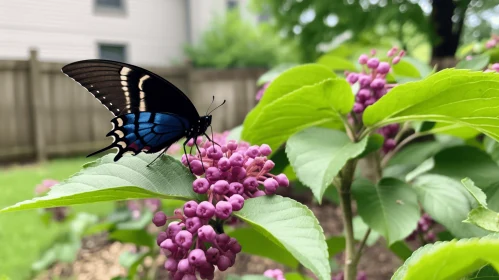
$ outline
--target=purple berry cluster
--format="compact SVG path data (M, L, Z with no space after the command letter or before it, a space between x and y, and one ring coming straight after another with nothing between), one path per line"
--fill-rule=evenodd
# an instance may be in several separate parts
M42 210L44 211L51 212L52 214L52 219L57 222L61 222L65 220L67 216L69 211L69 207L53 207L51 208L46 208ZM51 179L44 179L41 184L40 184L35 187L35 194L39 196L44 194L50 190L53 186L59 184L59 181Z
M495 64L491 64L486 71L487 72L499 72L499 63L493 63Z
M365 272L363 271L359 271L357 274L356 280L367 280L367 276ZM345 273L341 272L334 276L332 276L331 280L343 280L344 278L344 274Z
M201 202L189 201L184 204L183 209L176 209L172 217L167 217L164 212L157 212L153 218L153 222L158 228L166 225L167 221L171 221L165 231L161 231L157 237L157 243L161 248L167 259L164 266L169 271L171 279L180 279L184 280L195 279L197 274L202 279L214 279L215 266L222 272L234 265L236 256L241 250L241 246L236 239L230 237L222 232L223 224L232 220L232 212L241 210L246 199L274 193L279 186L286 187L290 184L285 174L275 175L269 173L275 164L266 157L272 152L268 145L252 146L245 142L237 143L233 140L227 141L227 133L214 136L215 145L210 141L204 141L201 137L195 140L200 152L194 156L190 155L183 155L182 162L185 166L191 166L191 172L199 177L193 182L193 190L197 193L207 195L207 200ZM189 145L193 146L195 141L190 141ZM260 184L265 187L260 190Z
M144 209L146 209L151 212L153 212L153 213L157 211L161 208L161 200L157 199L145 199L141 200L131 200L127 201L127 207L130 212L133 219L139 219Z
M382 149L385 154L392 150L396 147L396 142L395 138L398 133L400 129L400 125L398 124L390 124L379 129L378 132L379 133L384 137L384 141Z
M277 280L285 280L284 274L282 270L278 269L268 269L262 274L265 276L269 278L271 278Z
M362 72L358 73L352 72L346 72L346 80L352 85L358 83L359 89L356 95L355 102L353 109L353 112L357 114L362 114L367 107L373 104L383 96L395 85L393 84L388 84L386 80L386 76L391 70L392 65L399 63L401 59L405 54L405 51L401 50L400 51L395 47L394 47L388 51L389 62L381 62L378 58L374 57L376 53L375 49L371 51L371 56L364 54L360 55L358 61L362 68Z
M431 229L435 222L427 213L424 213L418 222L417 228L407 237L406 236L406 241L414 241L419 236L421 236L422 240L426 243L432 243L436 241L436 236L432 230Z

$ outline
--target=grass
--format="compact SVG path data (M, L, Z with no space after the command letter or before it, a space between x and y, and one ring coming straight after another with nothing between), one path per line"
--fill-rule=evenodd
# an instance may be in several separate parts
M54 224L47 226L40 220L36 209L17 212L0 214L0 280L3 274L13 280L29 279L32 275L31 264L39 258L44 249L48 248L58 235L64 231L65 226ZM51 161L44 164L13 167L0 169L0 209L24 200L34 198L34 187L44 179L49 178L59 180L66 178L80 170L82 165L91 160L84 158L77 158ZM108 213L113 207L113 203L98 203L91 205L78 205L71 208L76 212L84 211L89 213L98 214Z

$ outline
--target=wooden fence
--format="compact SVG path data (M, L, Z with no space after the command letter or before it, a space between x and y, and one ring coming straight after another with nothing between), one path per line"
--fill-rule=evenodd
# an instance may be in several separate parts
M43 160L49 157L87 153L108 145L112 139L104 137L112 126L110 122L113 115L82 87L66 76L60 70L65 63L38 62L36 51L32 51L29 61L0 61L0 162L37 159ZM255 105L256 81L265 69L203 70L184 68L147 68L170 81L186 93L199 110L200 114L204 114L214 96L217 104L226 99L228 103L215 111L212 124L216 131L226 130L242 123L246 114Z

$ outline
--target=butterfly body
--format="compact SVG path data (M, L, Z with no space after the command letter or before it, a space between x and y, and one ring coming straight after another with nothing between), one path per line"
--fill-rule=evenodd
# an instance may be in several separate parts
M149 71L133 65L107 60L83 60L66 65L61 69L64 73L84 87L108 109L115 116L111 121L114 128L105 136L111 136L115 139L110 145L89 155L90 156L112 148L117 148L118 152L115 157L115 161L119 160L125 153L137 154L141 152L148 153L155 153L169 148L172 144L185 137L186 143L190 139L195 139L202 134L206 136L206 130L211 124L211 115L200 116L192 103L184 93L168 81Z

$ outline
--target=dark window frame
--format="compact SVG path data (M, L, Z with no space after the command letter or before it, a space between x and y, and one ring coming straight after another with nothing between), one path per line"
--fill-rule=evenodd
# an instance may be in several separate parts
M119 2L120 4L119 6L107 5L100 4L99 1L103 1L101 0L95 0L93 1L94 5L94 11L96 14L107 15L117 15L122 16L127 14L127 5L126 0L114 0Z
M128 60L128 45L125 43L120 43L102 42L98 42L97 45L97 50L98 58L101 59L113 60L126 63ZM117 48L122 48L122 59L115 59L117 58L103 56L103 55L104 50L102 49L106 47Z

